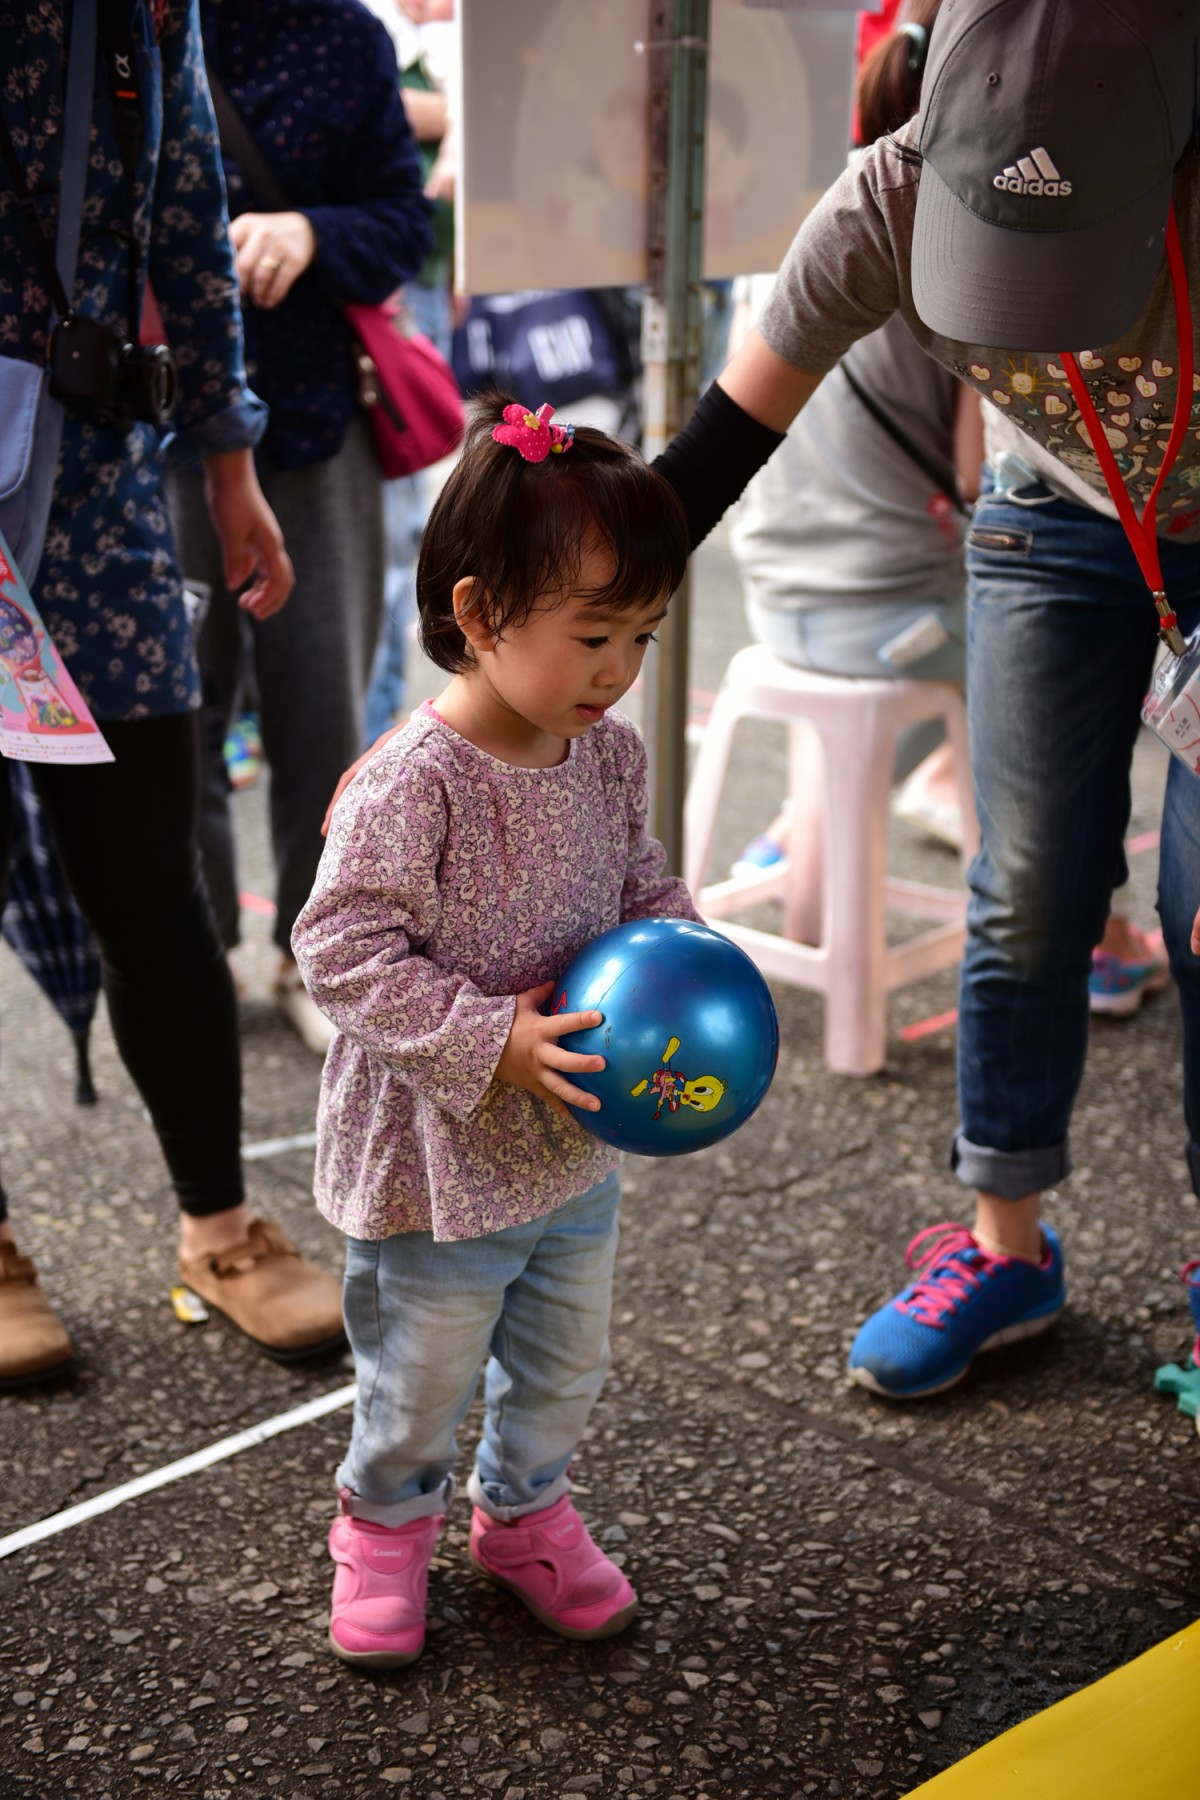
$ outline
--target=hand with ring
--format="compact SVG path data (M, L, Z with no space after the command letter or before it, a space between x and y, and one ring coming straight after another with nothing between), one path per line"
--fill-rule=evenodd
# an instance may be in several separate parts
M295 281L313 262L316 252L315 235L307 217L300 212L248 213L239 214L231 223L230 234L235 253L235 266L242 296L256 305L269 309L278 305L286 296Z

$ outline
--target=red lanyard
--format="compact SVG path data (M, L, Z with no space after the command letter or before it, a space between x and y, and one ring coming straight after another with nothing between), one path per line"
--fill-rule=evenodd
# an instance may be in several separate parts
M1193 341L1187 275L1172 204L1168 216L1166 242L1174 296L1178 342L1178 386L1173 424L1161 465L1140 519L1137 515L1122 478L1112 450L1072 353L1061 353L1069 382L1122 524L1158 612L1161 636L1175 654L1182 654L1185 646L1175 615L1168 602L1163 585L1156 529L1156 508L1161 489L1179 451L1190 420L1193 392Z

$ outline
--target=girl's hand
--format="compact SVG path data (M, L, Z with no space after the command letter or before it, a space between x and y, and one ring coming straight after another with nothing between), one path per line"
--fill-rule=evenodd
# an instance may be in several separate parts
M1198 911L1193 923L1190 941L1190 946L1193 954L1200 956L1200 911Z
M294 586L294 573L276 518L263 496L257 477L251 449L212 454L204 460L204 491L211 519L221 545L225 585L234 593L254 575L255 579L238 596L238 605L261 621L281 609Z
M403 721L386 730L375 741L340 777L323 819L321 827L321 836L327 836L333 813L337 803L348 785L359 771L382 746L403 727Z
M316 252L315 234L306 216L298 212L258 213L246 212L231 221L230 236L235 252L235 267L242 295L258 306L270 309L282 302L295 281L313 262Z
M602 1024L603 1014L592 1011L543 1016L538 1009L554 991L555 982L547 982L517 996L513 1023L495 1072L497 1078L530 1091L564 1118L570 1118L566 1103L591 1111L599 1111L599 1099L573 1086L561 1071L592 1072L605 1068L604 1057L567 1052L556 1043L560 1035Z

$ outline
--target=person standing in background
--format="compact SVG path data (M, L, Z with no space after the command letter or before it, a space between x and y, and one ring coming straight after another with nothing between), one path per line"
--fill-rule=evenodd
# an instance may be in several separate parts
M234 990L206 898L195 841L200 680L163 498L162 433L146 411L96 416L79 394L65 401L62 446L42 558L31 596L116 759L91 766L37 765L33 776L66 878L99 942L112 1034L154 1124L179 1202L182 1278L269 1354L286 1359L342 1343L340 1291L333 1277L302 1260L275 1225L249 1216L240 1161L241 1096ZM101 7L74 311L93 325L135 343L149 278L177 358L179 387L166 438L168 458L189 465L215 558L257 625L287 600L293 574L277 523L256 479L252 449L265 427L264 407L247 386L233 268L195 0L149 6ZM12 154L0 184L0 338L8 355L44 363L52 304L46 276L13 191L33 193L53 238L61 187L68 60L80 10L57 0L27 6L0 4L0 116ZM58 1376L72 1363L72 1340L41 1289L32 1260L19 1251L0 1190L0 1387ZM136 106L105 77L120 57L133 69ZM0 866L7 860L10 783L0 782ZM103 1259L103 1243L91 1238L71 1253Z
M281 1012L310 1048L323 1055L331 1031L304 991L289 949L292 925L312 886L321 849L320 822L336 776L361 746L364 695L377 639L383 588L383 487L368 422L360 412L351 334L340 309L344 303L379 304L418 269L429 245L431 205L424 197L417 149L397 88L395 57L388 36L359 0L312 0L300 13L276 0L249 10L225 0L202 0L201 19L208 70L249 135L259 168L225 140L222 147L251 378L270 407L270 422L257 457L260 480L288 535L298 579L288 618L252 626L254 672L260 700L263 749L271 770L270 811L276 878L275 941L281 954L272 990ZM213 591L200 643L201 666L227 724L236 700L241 643L235 597L225 582L197 481L185 473L171 476L168 491L182 568ZM206 773L201 838L206 877L226 949L239 942L239 907L233 827L226 773L213 745Z
M989 477L968 536L968 714L982 850L973 862L958 1034L960 1121L951 1149L954 1174L976 1194L972 1226L934 1225L911 1242L905 1261L916 1278L866 1322L850 1350L849 1371L860 1384L896 1399L919 1399L959 1381L979 1351L1045 1330L1066 1303L1061 1245L1042 1215L1042 1196L1070 1174L1069 1120L1086 1059L1089 977L1112 891L1123 876L1132 753L1160 629L1173 645L1200 622L1200 535L1193 377L1200 238L1196 7L1173 0L1147 10L1130 0L959 0L943 9L931 34L919 117L869 147L808 215L786 257L760 321L658 462L683 499L698 544L850 347L898 311L919 345L984 397ZM1193 946L1200 792L1195 776L1174 758L1167 778L1158 903L1184 1018L1184 1094L1191 1179L1200 1188L1200 961Z

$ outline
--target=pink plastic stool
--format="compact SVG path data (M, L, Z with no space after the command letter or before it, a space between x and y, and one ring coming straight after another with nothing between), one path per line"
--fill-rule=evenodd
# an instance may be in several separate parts
M741 650L731 660L713 708L689 786L685 816L685 876L702 914L751 955L763 973L826 995L826 1062L837 1071L861 1076L878 1071L886 1060L886 996L893 990L960 961L965 937L966 892L888 878L886 856L893 759L897 735L911 725L942 718L952 746L964 827L963 870L977 849L978 832L969 771L964 702L956 687L943 683L830 677L784 663L759 644ZM823 748L827 805L822 942L817 946L728 922L728 916L767 898L781 897L789 914L787 861L759 874L703 886L735 726L748 716L788 725L792 747L792 780L797 779L804 731L816 730ZM888 946L885 920L889 909L943 922L899 946Z

